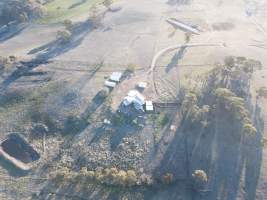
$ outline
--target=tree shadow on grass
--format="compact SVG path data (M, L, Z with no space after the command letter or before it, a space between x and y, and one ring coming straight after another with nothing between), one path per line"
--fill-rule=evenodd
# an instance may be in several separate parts
M179 51L176 53L175 54L172 58L171 61L167 66L165 71L168 73L171 69L178 65L179 61L180 60L181 60L186 52L186 47L181 47Z
M20 177L27 176L28 174L28 172L27 171L23 171L17 168L12 164L8 161L1 157L0 158L0 166L1 166L6 169L9 175L13 177Z
M255 128L256 126L258 131L255 137L247 139L247 144L243 146L245 147L243 151L246 156L245 171L245 183L246 199L253 200L257 199L256 198L256 192L258 183L258 179L259 179L262 161L262 152L263 148L261 143L262 139L262 134L264 130L264 123L261 117L261 110L256 103L255 116Z
M26 27L27 29L27 25L16 25L16 26L11 29L13 30L9 30L9 28L6 29L8 30L2 33L0 33L0 43L4 42L13 38L20 34Z
M85 3L87 0L80 0L80 1L71 5L68 9L72 9L81 5Z
M196 144L196 139L198 136L200 130L192 127L185 132L181 131L182 129L176 133L175 137L165 152L160 164L153 170L156 177L160 177L167 173L172 173L176 180L186 180L189 188L191 188L191 192L192 198L210 200L219 199L236 200L238 195L239 191L244 189L245 199L255 200L257 185L259 177L261 164L262 149L260 145L261 138L261 134L257 133L256 137L241 136L243 135L236 132L240 132L240 128L238 124L229 124L229 117L225 113L217 122L212 124L210 128L202 135L200 141ZM209 179L205 189L205 198L201 197L202 192L196 192L191 182L193 170L202 169L207 173ZM241 188L239 183L243 183L245 187ZM195 149L193 153L192 149Z
M111 150L114 151L121 142L123 138L125 138L135 133L136 133L137 130L130 125L123 125L121 126L116 128L115 133L115 135L114 133L110 140Z
M67 43L63 43L59 40L58 39L41 46L30 51L29 54L37 54L35 58L33 60L26 62L21 62L21 67L20 67L15 70L3 81L1 86L2 90L5 89L12 83L21 77L26 73L28 73L32 70L37 67L41 64L46 64L50 61L49 60L53 58L63 54L75 48L81 44L83 40L93 29L92 23L91 22L87 20L87 21L79 23L75 25L74 26L71 32L71 37L69 42Z

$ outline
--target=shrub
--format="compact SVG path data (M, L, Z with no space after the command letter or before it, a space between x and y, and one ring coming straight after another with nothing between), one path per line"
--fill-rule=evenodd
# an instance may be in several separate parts
M103 5L108 8L110 7L113 2L113 0L104 0Z
M258 70L262 69L262 63L259 61L251 59L248 59L244 61L243 66L243 70L248 73L252 73L255 69L259 69Z
M267 145L267 139L266 138L262 138L261 141L261 145L264 149Z
M186 43L190 42L190 41L192 34L188 32L186 32L185 35L185 41Z
M64 167L60 169L59 170L56 175L55 180L56 184L65 184L70 180L72 176L71 172L68 168Z
M17 60L16 56L12 55L10 57L9 55L9 59L11 62L15 62Z
M136 68L136 65L134 64L128 64L127 68L126 69L126 73L134 73Z
M230 112L233 116L234 118L240 122L243 127L243 133L245 133L251 136L251 135L255 135L257 131L255 127L253 125L251 121L250 119L249 121L249 114L246 108L245 107L245 103L243 98L237 97L234 93L229 90L225 88L217 88L214 93L217 99L217 102L224 106L226 110Z
M267 87L265 86L261 87L257 92L259 97L267 98Z
M57 34L57 38L60 42L64 44L70 42L71 38L71 33L69 31L63 30L65 31L58 31Z
M192 175L193 181L193 185L194 189L198 190L203 188L207 182L208 181L208 177L205 171L201 170L195 170L193 174Z
M208 180L207 173L206 175L205 171L201 170L195 170L193 174L192 175L192 176L195 180L203 182L207 182Z
M19 15L18 21L19 19L19 22L24 23L28 21L28 17L29 18L27 13L23 12Z
M248 135L251 136L253 136L257 133L257 129L250 123L245 123L243 126L243 132Z
M73 24L71 20L67 19L65 20L64 20L63 24L66 30L71 31L73 27Z
M141 184L150 185L153 183L153 180L151 176L146 174L142 174L140 177L140 180Z
M145 184L149 185L153 183L151 176L145 175L147 174L143 174L139 178L134 170L123 171L125 170L119 170L116 168L108 168L104 169L100 167L101 168L98 168L94 171L88 171L86 167L83 167L78 173L71 171L67 168L63 168L55 173L51 173L53 176L50 177L54 177L54 181L58 184L64 184L69 183L75 181L75 184L79 185L82 184L89 184L93 181L103 184L118 186L130 187L139 184Z
M197 104L197 97L195 93L191 92L187 93L189 94L186 94L182 103L181 111L183 116L185 116L187 113L188 112L192 109L191 108Z
M127 177L127 173L125 171L121 170L116 174L115 179L115 183L119 185L125 185L125 184Z
M230 68L234 67L235 63L234 57L230 56L226 57L224 60L224 64L228 67L232 67Z
M127 171L127 176L126 183L129 187L130 186L136 185L138 178L137 180L137 176L135 172L136 171L130 170Z

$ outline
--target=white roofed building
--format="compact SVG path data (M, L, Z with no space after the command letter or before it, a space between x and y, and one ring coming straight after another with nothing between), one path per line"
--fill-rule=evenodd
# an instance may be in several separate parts
M137 85L137 87L141 89L145 89L147 86L147 82L139 82Z
M146 101L146 108L145 106L146 110L147 111L153 111L154 109L154 107L152 101Z
M109 81L120 82L122 77L122 72L113 72L110 77L109 79L111 80Z
M105 86L112 88L113 88L117 85L115 84L117 83L109 81L105 81Z
M145 99L139 92L135 90L130 90L132 91L129 91L127 96L124 98L123 103L126 106L128 106L132 104L134 105L135 109L140 110L144 111L143 110L143 106L145 103Z

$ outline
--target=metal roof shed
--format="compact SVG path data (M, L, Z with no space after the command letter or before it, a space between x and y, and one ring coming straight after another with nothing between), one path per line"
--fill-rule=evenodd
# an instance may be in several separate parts
M152 101L146 101L146 111L153 111L154 109L154 107Z
M116 82L120 82L120 81L122 77L122 72L113 72L110 77L110 80Z
M105 81L105 86L112 88L113 88L117 85L115 84L117 83L109 81Z
M141 89L145 89L147 86L147 82L139 82L137 85L137 87Z

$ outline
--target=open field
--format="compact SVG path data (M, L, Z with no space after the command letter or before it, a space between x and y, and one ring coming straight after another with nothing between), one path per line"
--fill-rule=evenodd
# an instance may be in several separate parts
M0 115L1 141L9 132L21 132L41 155L40 165L24 176L28 178L44 177L45 181L21 182L22 192L15 197L22 200L64 199L125 200L125 199L146 200L266 200L267 168L266 150L262 147L250 147L257 144L236 144L230 136L236 132L226 114L222 115L214 130L200 136L197 145L188 153L186 148L193 146L196 136L203 134L200 129L185 133L183 125L179 128L182 117L178 105L180 89L194 90L200 88L211 70L219 64L223 63L226 56L238 56L257 60L261 62L263 67L260 71L256 71L251 78L251 104L250 113L254 121L258 120L254 115L257 109L263 116L263 131L256 136L266 137L266 118L267 114L266 99L256 100L256 91L267 84L267 20L266 4L262 1L202 0L187 1L175 0L117 0L113 5L121 8L115 11L107 11L96 28L88 19L90 7L101 4L101 0L55 0L44 5L46 14L43 18L26 26L23 30L0 42L0 56L16 56L18 62L4 70L0 77ZM120 189L98 184L88 184L86 189L77 184L71 183L59 187L45 179L53 171L58 172L64 166L76 172L85 167L93 171L100 167L107 168L111 166L125 170L129 169L155 176L156 181L160 181L163 174L172 172L176 182L167 186L124 188ZM170 107L159 108L159 113L142 115L142 127L137 127L126 123L124 118L116 118L117 125L112 126L104 125L103 121L117 116L117 111L125 96L141 81L147 82L148 86L142 93L146 98L160 105L171 103ZM191 175L194 169L205 168L208 174L207 190L197 196L186 177ZM132 68L132 73L107 95L106 99L99 99L99 92L104 89L104 83L112 72L124 72ZM58 31L66 30L62 24L65 19L71 19L73 24L69 41L61 44L57 38ZM31 133L33 124L40 121L49 125L49 134L45 137L46 148L43 137L37 137ZM174 18L199 30L199 34L187 35L185 30L167 22L169 18ZM8 169L0 159L0 174L12 177L21 176ZM0 185L6 185L6 199L12 199L13 183L9 185L2 179ZM157 53L174 45L182 47L167 51L153 61ZM67 125L84 123L83 128L77 130ZM188 169L188 154L192 155L192 165ZM33 187L35 192L27 191L27 186ZM162 122L165 116L166 124Z
M54 0L49 3L45 4L44 7L45 14L42 19L38 20L39 23L44 24L50 24L62 22L66 19L72 19L87 15L89 16L90 11L90 7L99 5L103 1L99 0L64 0L66 1L58 0Z

